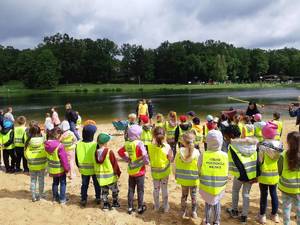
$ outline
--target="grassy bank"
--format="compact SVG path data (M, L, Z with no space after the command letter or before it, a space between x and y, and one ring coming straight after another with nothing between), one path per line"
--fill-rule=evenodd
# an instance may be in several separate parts
M0 93L5 94L5 93L10 94L9 93L18 95L19 94L32 94L58 92L64 93L89 92L93 93L102 92L122 92L161 91L176 91L197 90L201 91L210 90L238 90L249 89L272 88L278 88L291 87L300 88L300 84L291 84L269 83L262 83L240 84L213 84L215 85L207 84L140 84L142 85L134 84L78 84L60 85L56 88L52 89L31 89L25 88L21 82L16 81L12 81L0 86Z

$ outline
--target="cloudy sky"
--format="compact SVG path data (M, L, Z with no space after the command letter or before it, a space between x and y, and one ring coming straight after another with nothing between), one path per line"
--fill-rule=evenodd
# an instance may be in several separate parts
M0 45L11 45L18 48L32 48L42 41L44 36L54 34L58 32L65 33L77 38L108 38L119 44L126 43L141 44L146 47L156 47L162 42L167 40L171 42L183 40L202 41L209 39L221 40L239 46L251 48L257 47L266 48L280 48L286 46L300 48L300 0L294 0L50 0L0 0Z

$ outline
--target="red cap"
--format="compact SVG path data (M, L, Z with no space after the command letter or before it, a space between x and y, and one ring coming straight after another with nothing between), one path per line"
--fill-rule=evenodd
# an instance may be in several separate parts
M179 120L182 122L186 122L188 118L186 117L188 116L182 115L179 117Z
M147 124L149 121L149 117L145 115L141 115L140 118L141 121L145 124Z

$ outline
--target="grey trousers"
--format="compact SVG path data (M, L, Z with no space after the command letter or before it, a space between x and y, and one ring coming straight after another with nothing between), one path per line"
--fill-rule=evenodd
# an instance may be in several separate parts
M242 216L247 216L248 214L250 201L249 200L249 195L252 185L251 183L247 182L242 182L240 181L236 178L235 177L233 181L232 192L232 209L237 210L238 210L239 194L241 187L242 189L243 206L242 209Z

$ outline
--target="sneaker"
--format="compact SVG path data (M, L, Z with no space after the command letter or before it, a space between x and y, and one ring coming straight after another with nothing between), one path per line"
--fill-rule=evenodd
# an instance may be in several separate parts
M192 218L194 219L198 218L197 213L198 212L192 212Z
M182 214L182 218L185 219L187 218L187 210L185 210Z
M128 211L127 211L130 216L134 211L134 209L132 208L128 208Z
M65 200L61 200L58 202L62 205L64 205L70 200L66 198Z
M147 209L146 205L142 205L144 206L138 208L138 214L143 214Z
M103 204L103 208L101 208L105 211L107 211L111 209L111 207L109 203L108 202L104 202Z
M112 206L114 208L120 208L120 205L118 201L113 201Z
M240 222L243 224L247 224L247 216L241 216L240 218Z
M80 204L82 208L83 207L86 207L87 203L87 201L85 200L81 200Z
M15 172L18 173L24 172L23 171L23 170L19 168L15 169Z
M256 220L257 218L257 222L259 222L261 224L265 224L266 222L266 215L257 215Z
M238 210L235 210L231 208L227 208L226 210L227 214L228 212L229 214L232 218L238 218L239 215Z
M164 213L168 213L170 209L170 206L168 205L164 207Z
M280 221L279 222L279 218L278 214L273 215L272 213L270 217L271 219L271 220L275 222L275 223L279 223Z

